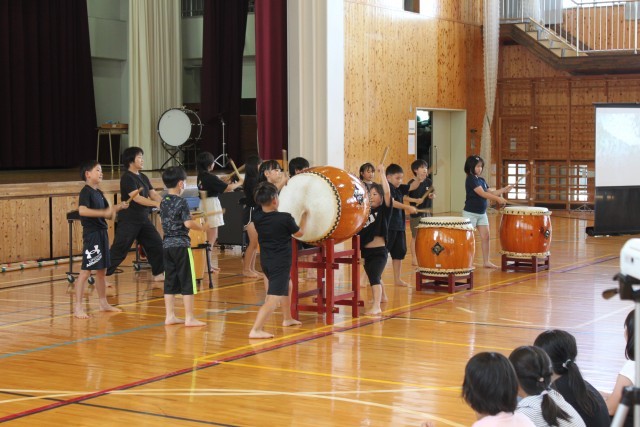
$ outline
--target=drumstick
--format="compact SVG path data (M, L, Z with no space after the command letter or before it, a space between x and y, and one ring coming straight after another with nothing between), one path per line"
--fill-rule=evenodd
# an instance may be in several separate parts
M247 164L245 164L241 165L238 169L238 171L243 171L245 169L246 165Z
M130 201L134 199L138 196L143 189L144 188L139 188L135 190L130 194L128 201L129 200Z
M234 170L235 174L237 175L238 179L242 179L240 173L233 160L231 159L229 159L229 161L231 165Z
M204 220L208 223L208 219L210 215L220 214L224 214L225 213L225 209L224 208L218 211L207 211L206 208L206 203L205 201L207 197L207 192L205 191L199 191L200 198L202 202L202 206L203 210L202 211L204 216Z
M419 213L426 213L430 214L432 213L432 209L428 209L426 208L424 209L416 209L416 212Z
M287 150L282 150L283 158L282 163L283 161L283 165L282 168L284 172L288 172L288 163Z
M384 162L387 156L389 150L389 146L386 146L383 154L382 159L380 162L380 164L384 164Z

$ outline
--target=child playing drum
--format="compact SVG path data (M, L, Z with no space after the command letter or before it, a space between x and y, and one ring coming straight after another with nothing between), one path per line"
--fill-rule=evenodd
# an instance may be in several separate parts
M417 188L408 192L408 196L404 198L404 201L409 201L411 206L415 206L420 212L410 214L410 229L412 236L410 248L412 256L412 265L417 267L418 263L415 244L416 239L417 227L420 223L420 218L425 217L431 217L432 200L435 196L432 186L432 181L428 177L428 165L426 161L422 159L418 159L411 163L411 168L415 178L411 179L408 184L411 186L416 180L419 184Z
M386 293L381 281L381 277L387 262L388 254L386 244L389 222L393 208L388 180L382 178L382 184L372 183L369 191L371 211L369 218L363 229L359 232L361 255L364 260L364 268L370 283L373 295L373 305L365 314L370 315L378 315L382 312L380 304L387 301ZM385 170L384 164L379 164L378 171L382 177Z
M307 212L303 212L298 226L290 213L278 211L279 200L277 187L273 184L268 182L263 182L255 190L255 202L263 208L256 211L254 216L253 223L258 233L258 239L261 249L260 256L261 264L265 277L265 284L268 290L264 303L258 313L254 324L249 334L249 338L272 338L273 334L264 331L263 326L279 304L283 313L283 326L294 326L302 324L297 320L292 318L290 299L292 284L290 278L290 272L292 261L291 236L299 237L304 234Z

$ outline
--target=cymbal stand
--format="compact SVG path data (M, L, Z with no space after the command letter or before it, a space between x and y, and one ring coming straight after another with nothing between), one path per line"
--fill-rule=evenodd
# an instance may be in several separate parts
M219 156L215 158L214 163L218 165L223 168L227 167L228 161L228 156L226 152L226 147L225 128L226 124L223 117L221 116L220 115L220 120L222 127L222 152Z

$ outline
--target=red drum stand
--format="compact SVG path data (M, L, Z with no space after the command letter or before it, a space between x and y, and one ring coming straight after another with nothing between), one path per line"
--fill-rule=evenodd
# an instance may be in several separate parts
M334 324L334 314L339 311L336 305L350 305L352 309L352 318L359 318L358 306L364 306L364 302L359 299L360 267L360 261L359 236L355 234L352 238L352 249L336 252L334 239L326 239L320 246L307 249L298 249L299 240L292 239L292 257L291 278L292 282L291 307L292 317L299 320L299 311L313 311L319 314L326 314L326 324L330 325ZM336 294L334 287L334 270L339 269L339 264L351 264L351 291L341 294ZM300 291L298 272L299 268L313 268L317 269L316 286L310 290ZM301 299L312 297L313 304L301 304ZM303 261L298 258L313 254L313 261Z
M446 291L450 293L453 293L460 290L473 289L473 270L467 274L460 274L450 273L446 275L431 275L427 273L419 271L416 271L415 275L416 279L416 290L419 291L425 289L439 291Z

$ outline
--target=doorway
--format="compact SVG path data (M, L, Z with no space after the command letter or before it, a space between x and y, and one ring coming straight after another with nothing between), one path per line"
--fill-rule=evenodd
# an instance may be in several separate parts
M433 210L434 214L452 213L458 215L464 207L465 195L464 185L465 179L463 168L466 157L466 111L417 108L416 113L417 141L416 154L417 158L426 160L430 168L430 174L437 196L433 201Z

